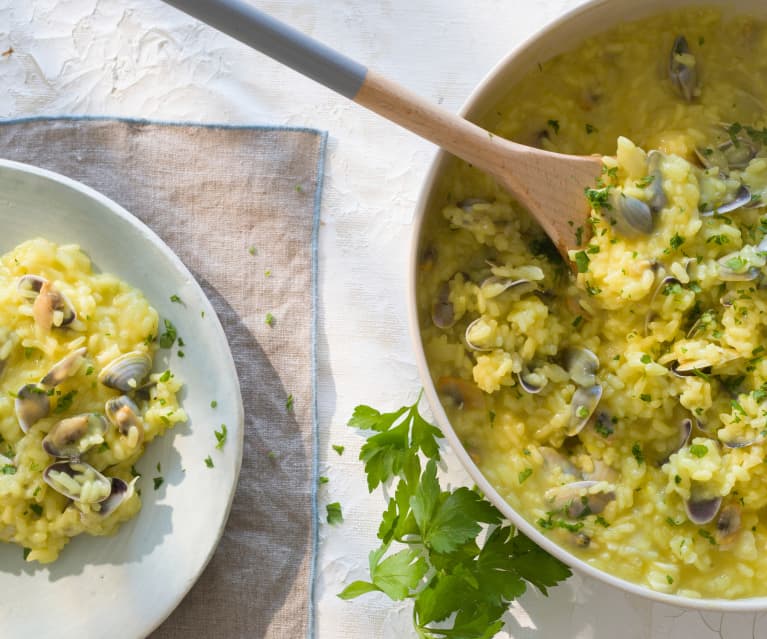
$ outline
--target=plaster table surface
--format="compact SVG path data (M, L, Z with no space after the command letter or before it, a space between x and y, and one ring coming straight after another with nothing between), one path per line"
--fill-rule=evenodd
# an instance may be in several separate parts
M355 405L363 402L388 411L414 399L420 387L407 327L405 290L413 208L435 147L155 0L0 0L0 52L12 47L14 54L0 58L0 118L41 115L84 114L239 124L257 123L326 129L330 133L322 207L319 250L319 377L320 473L331 480L320 491L320 514L328 501L341 501L346 522L340 526L321 525L315 592L315 635L321 639L375 637L403 639L412 635L409 607L372 594L348 603L335 597L346 582L365 577L368 552L376 546L375 532L384 503L380 494L368 495L358 454L362 439L345 425ZM547 23L584 0L362 0L263 0L257 6L452 110L458 109L472 88L505 53ZM530 638L696 638L767 636L767 618L762 614L699 613L656 604L577 575L545 597L530 591L511 607L507 629L498 637ZM449 477L454 483L468 482L468 476L448 454ZM333 452L332 444L345 445L343 457Z

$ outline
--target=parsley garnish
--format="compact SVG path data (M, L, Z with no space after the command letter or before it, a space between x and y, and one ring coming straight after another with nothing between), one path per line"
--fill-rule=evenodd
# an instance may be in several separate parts
M639 443L635 442L632 447L631 452L633 456L638 464L642 464L644 462L644 458L642 449Z
M255 246L250 246L248 249L248 251L251 256L255 256L257 254L257 250Z
M208 458L207 456L204 461L207 467L209 468L213 468L214 466L213 460L212 459L209 454Z
M600 188L585 188L585 195L592 209L597 210L604 208L608 210L612 208L609 202L609 190L611 187L608 186Z
M465 487L443 490L437 477L440 431L422 418L417 410L418 402L391 413L383 413L366 406L357 406L349 425L372 432L359 457L364 461L370 490L390 480L395 480L378 532L381 546L370 554L369 581L354 581L339 596L343 599L351 599L370 592L382 592L393 600L413 599L413 628L421 639L488 639L503 628L502 617L511 601L523 594L530 583L546 595L547 589L571 575L569 568L540 549L502 519L500 512L476 491ZM422 470L421 454L428 460ZM580 522L570 526L583 527Z
M294 398L292 394L289 394L287 398L285 403L285 407L288 412L293 411L294 405Z
M170 296L170 301L174 303L183 303L181 299L178 295L174 294Z
M650 355L648 354L643 354L640 359L640 360L643 364L647 364L651 363L652 359Z
M0 470L4 475L11 475L16 474L17 470L17 469L14 465L10 464L7 464L1 467Z
M215 409L217 406L218 405L216 400L212 400L210 403L210 407Z
M272 313L271 312L267 312L265 318L265 323L270 326L270 327L274 325L275 321L275 319Z
M154 490L157 491L161 486L164 482L164 478L162 477L154 477L153 480Z
M227 437L227 427L225 424L221 424L221 431L215 430L214 433L217 441L216 448L220 450L222 449L226 441Z
M588 256L585 251L578 251L574 256L577 267L578 273L584 273L588 271L588 266L590 262L590 258Z
M680 247L685 242L685 238L681 236L676 232L671 238L669 242L672 249L676 249Z
M159 335L159 343L161 348L171 348L177 337L177 332L176 328L170 320L164 319L164 323L165 331Z
M32 549L25 547L23 549L23 557L26 561Z
M68 410L71 406L73 402L74 398L78 391L76 390L72 390L67 393L59 398L56 406L53 411L56 414L60 414Z
M320 476L318 479L318 483L321 485L326 484L329 482L329 478L326 476Z
M334 502L326 505L326 509L327 513L327 523L333 525L339 524L343 522L343 517L340 502Z
M708 540L711 545L718 545L716 540L712 534L707 530L703 529L699 529L698 534L705 539Z
M332 445L333 450L340 456L343 455L345 448L343 445L339 445L336 444Z
M42 506L36 503L32 503L31 505L30 503L30 508L38 517L42 516L43 512L43 510Z
M635 183L636 187L641 188L645 188L654 182L655 176L651 174L644 177L639 180Z
M585 126L585 130L587 134L591 134L597 131L598 129L594 126L592 124L586 123Z
M519 484L523 484L531 475L533 471L532 472L532 468L527 468L523 469L525 470L519 472L518 476Z
M547 122L548 126L550 126L556 134L558 134L560 129L559 121L554 119L549 119Z

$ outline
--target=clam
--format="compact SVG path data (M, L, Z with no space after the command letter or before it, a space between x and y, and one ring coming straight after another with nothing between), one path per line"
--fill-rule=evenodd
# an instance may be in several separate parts
M122 355L112 361L101 370L98 377L99 381L106 386L125 392L136 391L149 374L152 367L152 361L149 355L143 352L134 351Z
M482 391L473 383L458 377L447 376L439 378L437 382L437 388L438 392L450 398L458 409L473 409L482 408L485 403Z
M486 352L494 350L492 346L488 347L479 345L474 342L471 337L470 337L474 329L479 323L483 321L483 317L479 317L471 322L467 327L465 333L465 342L468 348L471 350L479 352Z
M475 205L480 204L489 204L489 201L479 198L467 198L457 203L457 206L462 209L467 213L470 213Z
M35 383L31 383L25 385L18 391L14 402L16 415L20 426L23 432L27 433L32 426L38 421L48 415L50 411L50 399L46 389L40 385Z
M694 56L690 51L689 46L685 37L681 35L675 39L671 50L669 62L669 77L673 86L683 99L689 102L694 99L697 88L697 76L696 61Z
M596 373L599 367L599 360L595 354L588 349L579 347L568 347L563 351L561 359L563 366L575 383L582 387L590 387L597 384L597 380Z
M525 367L517 376L518 382L524 391L530 394L537 394L545 387L548 382L547 377L543 374Z
M672 449L665 457L659 461L658 466L661 466L668 462L671 456L683 448L688 442L693 429L693 420L689 418L684 418L679 424L678 437Z
M50 370L42 379L40 384L51 388L56 386L69 377L75 374L82 363L87 350L84 346L73 351L52 366Z
M659 165L663 156L658 150L653 150L648 153L648 176L652 179L646 188L650 196L648 200L648 204L652 213L657 213L667 205L667 199L663 187L663 180Z
M615 493L607 488L604 482L587 480L573 482L547 490L543 498L550 504L553 511L560 511L570 518L575 519L589 515L601 513L609 502L615 499ZM602 489L597 491L592 489L600 484L604 485Z
M686 338L689 339L702 330L705 331L708 327L716 322L716 314L713 310L709 309L700 314L700 315L693 323L686 333Z
M556 468L560 468L562 473L571 475L576 477L580 474L577 468L567 459L555 449L547 446L540 446L539 451L544 461L544 466L549 470Z
M106 499L92 506L94 512L97 508L97 514L102 517L106 517L117 509L121 504L132 496L135 491L134 485L139 477L135 477L129 484L117 477L111 477L111 487L109 495Z
M437 293L437 297L432 307L432 320L435 326L442 329L447 329L453 326L456 321L454 307L449 299L450 289L449 284L446 280L440 286Z
M746 185L741 185L738 190L734 195L732 200L714 207L711 209L699 211L699 215L705 217L712 216L716 214L724 215L725 214L746 206L752 202L752 195L750 190Z
M38 295L43 285L47 280L39 276L33 275L24 275L17 281L17 290L21 296L29 300L34 300Z
M716 522L715 537L720 546L727 546L732 542L741 529L741 507L736 503L729 503L720 509Z
M764 430L762 432L751 435L742 435L736 436L730 439L719 439L724 447L731 449L744 448L764 440L765 436Z
M591 418L595 411L602 395L602 387L598 383L592 386L584 388L578 388L573 395L571 403L571 412L569 424L567 432L567 436L575 436L584 428Z
M599 459L595 459L593 462L593 471L581 473L584 479L594 481L604 481L612 483L618 479L619 475L618 471Z
M673 276L668 275L668 276L663 277L652 293L648 306L648 310L645 316L644 331L645 336L649 334L649 324L658 316L652 309L659 294L669 294L666 292L671 290L669 287L676 285L682 286L680 280Z
M102 502L108 498L111 492L112 481L84 461L59 461L48 466L43 472L43 479L53 489L68 498L84 504L93 504Z
M87 413L70 417L57 422L43 439L42 444L44 450L53 457L74 459L79 457L94 446L103 443L108 424L103 416L93 413Z
M723 281L752 281L759 277L760 273L760 269L753 265L750 260L745 257L741 256L740 252L738 251L725 255L717 260L719 279Z
M482 281L481 286L482 292L485 298L493 298L498 296L509 289L514 289L520 296L539 288L536 283L528 279L513 280L493 275Z
M692 485L690 498L685 501L685 509L688 519L693 523L700 525L706 524L713 520L717 514L722 502L721 496L707 497L702 497L696 484Z
M132 447L139 445L143 441L144 433L144 425L139 415L139 409L130 397L123 395L108 400L105 405L105 412L109 420L117 429L122 435L128 437Z
M76 319L76 314L72 304L64 294L56 290L48 280L44 280L34 300L32 312L36 325L45 330L67 326Z
M650 235L654 227L654 217L650 205L639 199L617 191L610 191L610 204L615 216L616 222L615 226L616 232L627 237L639 235Z
M694 359L682 361L672 361L669 365L669 369L676 377L683 377L693 375L698 375L701 373L708 374L712 373L719 374L726 370L727 365L743 358L737 351L722 349L719 349L719 357L716 362L705 358Z

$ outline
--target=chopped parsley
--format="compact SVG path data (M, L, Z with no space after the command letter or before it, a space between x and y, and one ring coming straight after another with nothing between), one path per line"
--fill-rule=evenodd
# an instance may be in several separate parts
M673 584L674 580L670 575L666 575L666 580L669 585Z
M216 400L212 400L210 403L210 407L215 409L216 408L218 404Z
M560 129L560 125L558 120L554 119L549 119L546 124L550 127L551 127L555 134L558 134Z
M251 256L255 256L257 254L257 250L255 246L251 245L248 249L248 251Z
M86 370L85 375L88 376L92 375L94 372L94 367L89 365Z
M671 238L669 243L672 249L676 249L680 247L685 242L685 238L681 236L676 232Z
M318 479L318 483L321 485L327 484L329 482L329 478L326 476L320 476Z
M332 445L333 450L340 456L343 455L345 448L343 445L339 445L336 444Z
M286 410L289 412L293 411L294 407L294 398L292 394L289 394L286 400L285 405Z
M25 547L23 549L23 557L26 561L32 549Z
M38 517L42 516L43 512L43 507L40 505L36 503L32 503L31 505L30 503L30 508Z
M651 174L644 177L639 180L635 183L636 187L641 188L645 188L654 182L655 176Z
M327 523L333 525L339 524L343 522L343 518L341 506L339 502L335 502L327 504L326 508L327 516Z
M59 398L56 406L53 411L56 414L60 414L68 410L72 405L74 398L78 391L76 390L72 390L67 393Z
M582 315L578 315L572 322L572 326L576 328L582 323L584 319Z
M644 458L641 446L638 442L635 442L631 448L631 452L633 456L638 464L642 464L644 462Z
M174 303L179 303L183 304L182 300L181 299L178 295L174 294L170 296L170 301Z
M163 319L165 330L159 337L159 343L161 348L171 348L177 337L177 329L169 319Z
M160 476L158 477L154 477L153 480L154 490L156 491L161 487L164 482L164 478Z
M574 257L577 267L578 273L584 273L588 271L588 266L590 262L590 259L584 250L576 252Z
M213 460L212 459L209 454L208 458L207 456L204 461L207 467L209 468L213 468L214 466Z
M598 129L590 123L586 123L585 126L585 130L587 134L591 134L598 131Z
M265 318L265 323L270 326L270 327L274 325L275 321L275 319L272 313L271 312L267 312Z
M707 530L703 529L699 529L698 534L705 539L708 540L711 545L718 545L716 540L712 534Z
M643 354L640 359L640 360L643 364L647 364L651 363L652 359L650 355L648 354Z
M166 369L159 378L160 383L161 382L166 382L170 379L172 375L170 370Z
M215 430L214 434L217 441L216 448L222 450L227 438L227 427L225 424L221 424L221 431Z
M706 244L714 243L720 246L726 244L730 242L730 236L723 234L716 234L709 236L706 240Z
M640 399L645 402L651 402L652 400L652 396L649 394L642 393L644 394L640 394Z
M587 199L593 210L598 210L603 208L608 210L612 208L609 202L609 192L610 186L599 188L585 188L585 194Z
M0 468L0 472L5 475L11 475L16 474L17 470L17 469L14 465L10 464L6 464Z
M605 528L609 527L610 525L601 515L597 515L595 519L595 523Z
M518 476L519 484L523 484L531 475L533 471L532 472L532 468L527 468L523 469L525 470L519 472Z
M708 449L706 445L700 444L695 444L690 446L690 452L694 457L698 458L702 458L708 453Z

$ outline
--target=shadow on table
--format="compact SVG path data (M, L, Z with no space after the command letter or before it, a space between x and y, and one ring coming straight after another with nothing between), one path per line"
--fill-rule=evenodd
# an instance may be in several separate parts
M162 626L152 635L153 639L196 637L258 638L265 635L278 611L290 615L291 606L298 612L307 602L287 600L297 579L308 579L308 560L311 549L311 459L307 456L303 434L294 414L285 410L286 392L279 377L255 338L223 296L199 274L195 272L195 277L216 309L229 341L240 381L245 417L243 458L239 481L228 522L220 543L203 575L171 616L172 622Z

